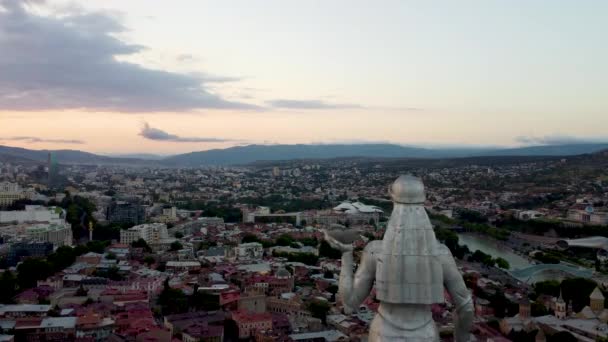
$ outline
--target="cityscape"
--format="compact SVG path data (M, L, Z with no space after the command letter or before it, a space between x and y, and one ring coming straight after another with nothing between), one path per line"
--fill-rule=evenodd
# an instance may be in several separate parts
M0 342L238 342L390 342L399 341L430 342L608 342L608 119L606 46L608 4L542 0L534 3L418 1L181 1L169 2L91 0L79 3L65 0L0 0Z

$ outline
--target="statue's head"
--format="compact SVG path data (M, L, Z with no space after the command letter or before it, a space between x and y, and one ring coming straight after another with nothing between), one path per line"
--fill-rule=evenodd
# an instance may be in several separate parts
M404 204L423 204L426 199L424 186L420 178L410 175L402 175L389 186L389 194L394 202Z

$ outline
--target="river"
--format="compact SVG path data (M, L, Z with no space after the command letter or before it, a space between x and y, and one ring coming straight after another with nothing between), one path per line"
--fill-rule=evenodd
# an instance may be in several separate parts
M495 258L500 257L508 261L510 265L510 272L526 268L533 264L527 259L517 254L511 249L505 246L503 242L492 238L471 234L465 233L459 235L459 243L462 245L467 245L471 252L478 250L490 255ZM567 276L571 276L572 273L564 273L563 270L546 270L528 275L521 275L516 278L529 284L545 280L559 280L563 279ZM591 277L592 270L586 270L590 272L586 277ZM559 267L566 267L570 266L562 263ZM574 266L574 271L583 269ZM517 271L515 274L511 273L515 278Z
M509 248L504 246L501 241L472 234L468 234L459 234L459 243L462 245L467 245L471 252L478 250L490 255L495 258L500 257L506 260L510 265L510 269L513 270L529 267L530 263L527 259L515 253Z

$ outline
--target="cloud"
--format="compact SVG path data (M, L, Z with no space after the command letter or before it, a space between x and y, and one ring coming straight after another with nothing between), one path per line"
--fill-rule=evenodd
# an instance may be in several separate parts
M322 100L311 99L307 100L281 99L274 100L268 101L266 103L271 106L276 108L291 109L350 109L363 108L362 106L355 104L345 104L329 103Z
M139 135L147 139L152 140L158 141L179 142L204 142L209 143L224 142L235 141L237 140L219 138L199 137L181 137L177 135L169 133L160 129L152 127L145 121Z
M43 138L28 136L14 136L16 137L2 138L0 140L9 141L23 141L29 143L47 143L68 144L84 144L85 142L81 140L73 139L61 139Z
M550 135L546 136L537 137L533 136L520 136L516 138L516 142L526 145L557 145L574 144L597 143L601 143L608 142L608 138L589 137L585 138L563 135Z
M38 4L42 1L0 0L0 110L22 111L76 109L129 112L185 111L208 108L225 109L254 109L258 107L247 103L230 101L212 92L207 85L211 83L235 81L239 79L203 74L186 74L149 68L133 63L118 60L117 58L141 53L146 47L121 40L116 36L128 31L116 17L104 12L93 12L57 13L47 16L39 15L27 10L30 4Z

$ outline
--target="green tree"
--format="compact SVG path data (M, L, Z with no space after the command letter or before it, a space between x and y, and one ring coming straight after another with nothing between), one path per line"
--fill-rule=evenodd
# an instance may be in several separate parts
M149 266L155 263L155 258L151 256L146 256L145 258L144 256L143 262L147 265Z
M174 289L169 286L169 279L167 278L164 283L163 289L158 297L158 303L161 307L162 314L164 315L180 313L186 312L188 309L188 301L187 297L184 292L178 289Z
M17 278L17 282L20 289L22 290L34 287L36 286L38 280L42 280L47 278L54 273L51 264L47 261L42 259L36 258L31 258L23 261L17 268L18 273Z
M327 314L330 310L330 306L327 302L319 300L312 300L308 305L308 311L310 311L312 316L313 317L321 319L324 324L326 323Z
M184 237L184 234L183 233L178 231L179 232L175 232L174 236L176 236L174 237L180 239Z
M320 242L319 251L319 257L324 257L332 259L340 259L342 254L339 250L333 248L324 240Z
M579 340L575 337L570 333L566 331L560 331L560 332L547 336L547 342L576 342Z
M256 235L252 234L245 234L242 238L241 243L247 243L256 242L261 243L261 241Z
M291 244L295 242L294 240L291 236L287 234L283 234L276 239L276 242L275 242L277 246L288 246L293 245Z
M151 253L152 251L151 247L150 247L144 239L141 238L137 240L132 242L131 245L132 247L137 248L143 248L145 252Z
M170 251L177 251L182 249L183 248L182 244L178 241L174 241L170 246Z
M495 259L496 265L500 268L508 270L510 267L510 265L506 259L499 257Z
M13 274L10 270L5 270L0 277L0 304L10 304L14 302L14 296L16 295L17 287L17 280Z
M531 303L531 314L533 317L537 317L547 315L549 312L543 303L538 301L536 301Z

